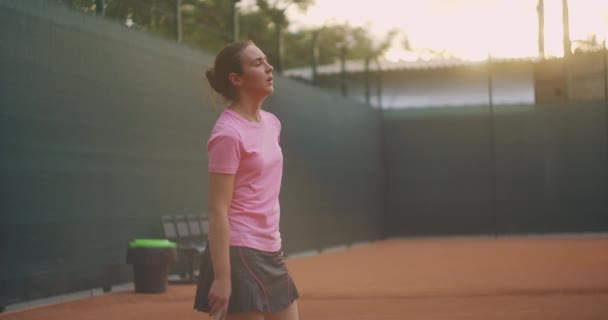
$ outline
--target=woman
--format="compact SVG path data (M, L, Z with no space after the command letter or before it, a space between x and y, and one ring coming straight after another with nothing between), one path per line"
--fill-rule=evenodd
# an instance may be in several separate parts
M280 208L278 198L281 184L283 156L279 145L281 124L274 115L261 109L262 102L273 92L273 68L262 51L251 42L238 42L224 47L217 55L214 66L205 73L213 89L222 95L229 104L222 112L215 124L207 145L209 160L209 243L202 259L195 301L195 309L223 319L263 319L284 320L299 319L296 299L300 296L288 272L281 249L281 239L279 229Z

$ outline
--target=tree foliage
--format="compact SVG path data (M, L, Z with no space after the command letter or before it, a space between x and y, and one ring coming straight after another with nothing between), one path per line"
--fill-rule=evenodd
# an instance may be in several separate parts
M340 58L343 46L346 46L346 59L374 59L386 51L397 32L393 30L380 41L376 41L365 26L354 27L347 24L328 25L321 28L300 30L287 32L290 22L286 15L286 10L293 6L304 11L313 4L315 0L256 0L255 6L242 10L239 14L240 38L254 41L276 64L280 51L285 68L308 66L312 65L313 49L313 35L317 33L318 64L333 63ZM181 0L182 28L182 42L187 45L215 53L222 47L233 40L233 0ZM176 39L177 29L177 0L105 0L105 17L117 21L121 24L170 39ZM55 0L91 14L96 12L96 0ZM284 31L277 36L277 29Z
M318 64L329 64L334 63L340 59L343 53L344 47L345 59L352 60L356 60L375 59L383 54L391 45L394 38L399 31L393 30L381 39L377 39L369 33L368 29L363 26L354 27L347 24L337 24L314 29L299 30L285 34L285 48L286 64L290 67L297 67L308 66L312 64L313 52L313 40L315 33L317 38L318 58Z

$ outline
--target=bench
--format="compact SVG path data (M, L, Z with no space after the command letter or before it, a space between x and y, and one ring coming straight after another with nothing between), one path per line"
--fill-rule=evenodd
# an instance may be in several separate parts
M164 237L169 240L175 242L178 255L178 265L181 265L180 276L186 283L194 283L198 280L195 275L201 255L207 246L207 239L209 227L207 215L197 214L195 215L166 215L162 217L162 222Z

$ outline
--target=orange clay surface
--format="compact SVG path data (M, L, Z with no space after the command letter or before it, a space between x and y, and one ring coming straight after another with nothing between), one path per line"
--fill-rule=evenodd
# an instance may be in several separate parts
M559 319L608 319L608 237L561 238L555 237L532 238L514 237L510 238L456 238L388 240L308 257L288 259L288 266L301 294L299 301L300 319L378 319L434 319L516 319L520 320ZM192 310L195 285L170 285L164 294L136 294L132 292L114 293L25 310L10 312L0 315L1 320L23 319L68 320L98 320L121 319L137 320L208 319L208 315Z

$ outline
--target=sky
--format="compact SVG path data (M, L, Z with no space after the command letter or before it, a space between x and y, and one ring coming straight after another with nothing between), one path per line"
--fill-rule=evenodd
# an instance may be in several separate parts
M326 24L347 22L353 26L366 26L374 36L380 38L394 28L398 29L407 36L413 49L419 52L424 49L445 50L459 57L471 60L485 59L490 54L496 57L525 57L538 55L538 16L536 10L537 0L375 0L371 1L339 0L316 0L315 4L305 13L298 12L294 6L287 11L292 25L292 29L322 26ZM569 0L570 38L582 40L595 33L600 42L608 37L608 0ZM562 0L545 0L545 51L548 56L563 56L562 34ZM398 38L386 56L390 60L406 59L414 54L401 48L401 42Z

